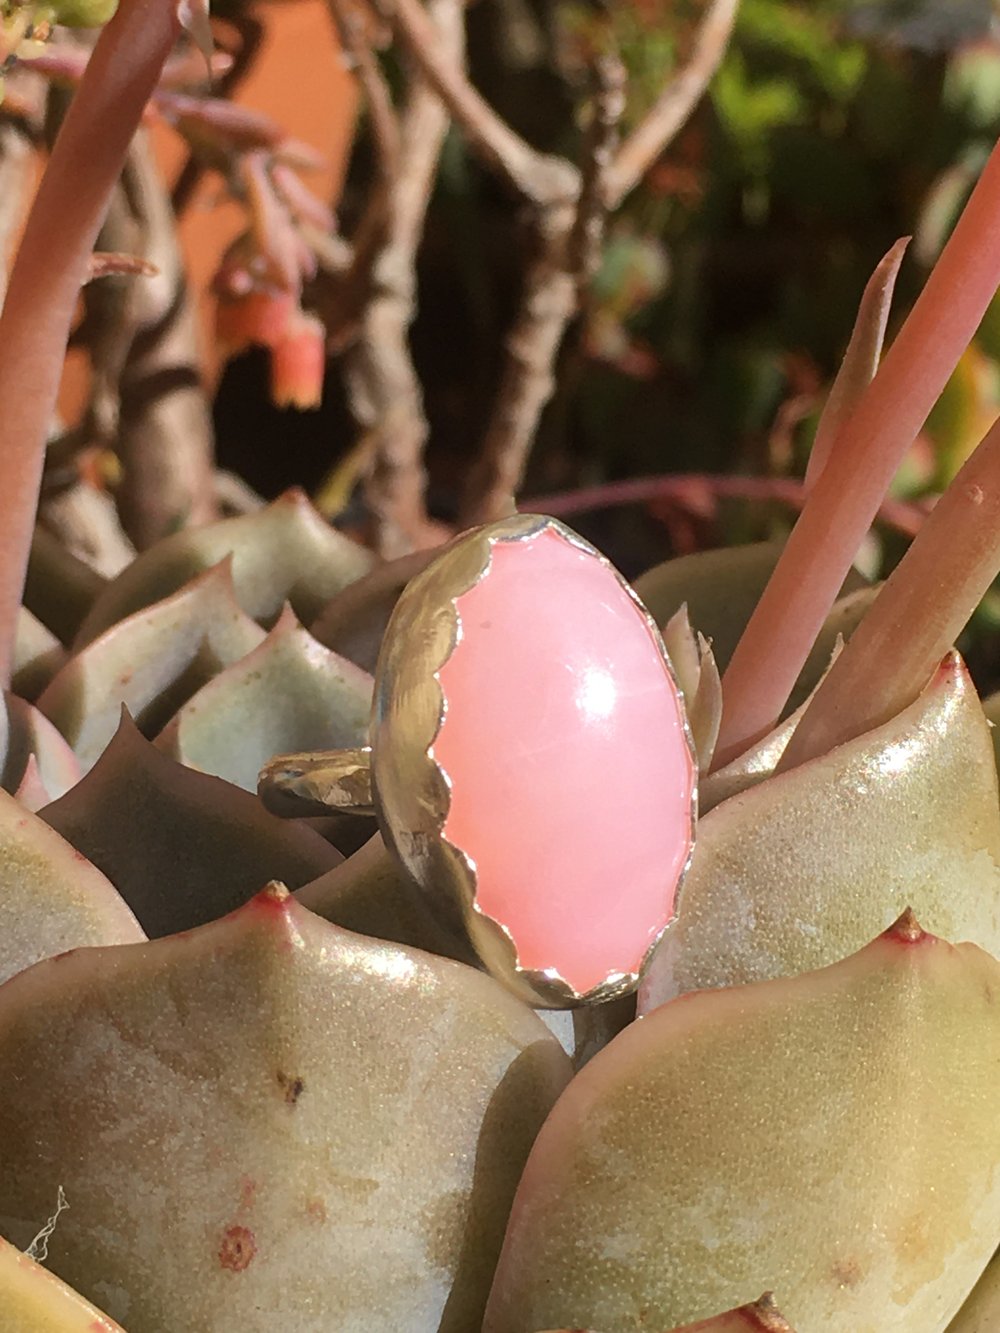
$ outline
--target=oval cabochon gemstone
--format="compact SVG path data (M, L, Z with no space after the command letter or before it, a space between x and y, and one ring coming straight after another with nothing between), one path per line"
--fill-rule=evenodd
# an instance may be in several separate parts
M442 836L472 859L476 872L476 908L508 930L523 969L557 974L579 994L639 970L651 945L673 916L677 887L690 853L696 772L678 690L654 629L611 567L551 524L527 536L492 541L489 566L477 584L456 599L459 627L456 646L437 674L444 697L444 718L430 753L448 777L452 794Z

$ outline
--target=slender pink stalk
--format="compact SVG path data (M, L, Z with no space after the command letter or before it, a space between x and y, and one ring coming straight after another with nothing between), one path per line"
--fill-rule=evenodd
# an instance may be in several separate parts
M761 477L698 473L683 473L635 478L520 500L517 507L523 512L535 512L561 518L611 507L657 501L671 501L698 513L711 512L716 500L735 499L760 504L781 503L800 511L806 502L807 490L803 481L789 477ZM880 506L877 517L889 527L912 539L922 526L927 510L921 502L910 502L886 498Z
M897 469L973 335L1000 281L1000 146L993 153L932 274L862 400L837 437L770 582L740 642L724 678L724 711L716 764L726 764L771 727L779 715L827 613Z
M791 768L891 719L917 698L1000 570L1000 424L998 420L923 523L923 527L825 678L797 727L778 767Z
M178 34L177 0L126 0L102 32L59 135L29 217L10 278L0 325L0 492L3 498L3 521L0 525L0 681L9 681L16 624L36 510L47 435L55 406L67 339L81 285L87 280L91 252L135 129Z

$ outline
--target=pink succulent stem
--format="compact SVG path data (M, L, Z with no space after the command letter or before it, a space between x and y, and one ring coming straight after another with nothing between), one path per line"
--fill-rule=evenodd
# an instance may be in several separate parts
M723 680L724 708L716 764L727 763L774 724L897 469L973 335L1000 282L1000 148L995 148L969 201L922 292L856 410L841 429L762 598L738 646Z
M0 325L0 494L3 498L3 521L0 525L0 679L9 682L18 614L37 505L47 435L54 412L67 339L81 285L87 280L91 252L133 135L178 34L177 0L126 0L101 33L59 135L27 221L23 239L12 269Z
M778 502L800 511L806 502L807 490L802 480L790 477L761 477L698 473L684 473L634 478L600 484L571 491L519 500L518 507L524 513L539 513L561 518L569 518L582 513L622 505L671 500L697 514L711 514L718 499L733 499L762 504ZM910 502L886 498L879 508L877 517L889 527L911 539L916 535L925 517L924 501Z
M792 768L891 719L918 697L1000 570L1000 421L996 422L924 522L923 527L824 680L797 727L778 767Z

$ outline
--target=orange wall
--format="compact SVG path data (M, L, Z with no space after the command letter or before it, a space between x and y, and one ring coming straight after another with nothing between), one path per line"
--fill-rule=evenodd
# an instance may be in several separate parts
M344 66L324 0L286 0L282 3L261 3L256 8L256 16L265 24L266 34L251 71L238 88L236 102L272 115L293 136L317 148L326 161L326 169L304 178L318 196L328 201L337 198L354 124L356 98L353 78ZM244 227L240 206L225 199L221 180L213 173L205 173L183 217L180 230L189 272L201 306L203 358L207 379L213 381L218 370L212 339L212 300L207 290L222 253ZM77 420L87 392L86 360L81 354L70 355L59 403L64 421ZM174 182L186 158L186 146L172 128L160 123L152 131L167 181Z

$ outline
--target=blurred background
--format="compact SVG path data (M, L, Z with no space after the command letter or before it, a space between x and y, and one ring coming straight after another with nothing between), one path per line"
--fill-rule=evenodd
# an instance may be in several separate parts
M851 4L838 0L743 0L729 52L698 111L609 227L605 253L584 313L560 356L558 390L543 416L524 488L534 496L662 473L718 473L768 477L801 476L822 400L847 341L862 289L879 258L899 236L913 235L897 288L889 335L917 292L1000 128L1000 39L989 0L896 0ZM419 300L412 345L431 429L428 451L431 512L450 520L494 394L504 333L515 312L524 263L517 208L453 132L446 144L418 266ZM689 0L617 0L607 7L582 1L476 0L469 12L470 64L475 81L511 124L539 148L572 154L580 129L575 113L588 52L610 24L632 80L626 124L640 116L683 51L702 6ZM263 351L253 350L230 362L220 379L215 408L219 458L268 496L297 480L314 489L351 444L352 430L341 378L333 367L318 413L279 412L269 406ZM266 33L240 96L279 115L331 160L331 188L346 176L341 207L348 215L370 169L363 113L350 171L344 161L356 105L349 78L287 92L301 77L301 52L333 39L323 5L293 2L253 8ZM669 548L680 551L768 532L787 521L788 508L706 495L674 503L669 497L577 516L635 569ZM960 367L895 489L906 500L940 488L954 473L1000 407L1000 309L998 305ZM185 215L185 236L197 252L194 271L211 272L219 236L204 226L211 182Z
M609 552L628 576L673 555L786 533L820 412L849 336L863 288L878 260L901 236L912 236L896 287L888 338L913 302L1000 130L1000 21L992 0L742 0L725 54L697 109L608 222L598 263L556 357L555 390L541 415L521 491L522 502L545 502ZM321 403L311 411L275 407L266 347L222 348L219 339L219 278L247 229L246 145L217 124L167 110L151 127L155 154L172 197L198 325L199 365L214 425L217 462L265 499L301 483L337 524L361 532L366 521L365 474L371 463L347 343L331 333ZM416 310L409 343L426 413L427 506L433 522L453 526L497 401L507 335L520 309L538 235L528 211L453 127L444 139L415 266ZM595 58L613 50L629 76L621 131L628 134L691 54L710 0L472 0L466 15L469 78L500 116L535 148L579 163L587 141ZM212 0L217 41L234 57L217 90L250 113L261 112L314 158L293 160L312 197L336 212L336 240L363 227L379 168L379 138L357 65L342 54L346 0ZM902 522L878 526L859 559L865 573L876 579L891 568L933 497L948 483L1000 410L1000 302L995 302L894 485ZM988 596L963 644L985 687L998 683L1000 592ZM366 9L355 14L397 103L411 67ZM67 422L86 416L91 348L79 337L62 403ZM319 271L295 294L305 310L322 309L323 247ZM114 467L89 474L113 488Z

